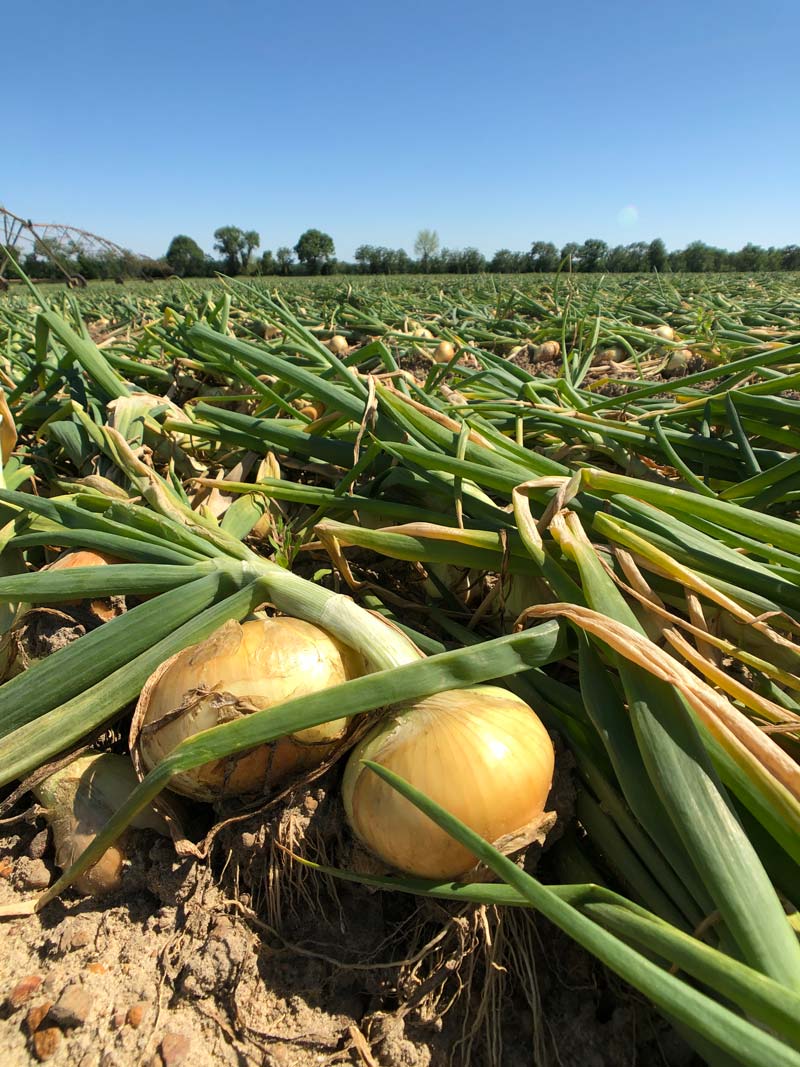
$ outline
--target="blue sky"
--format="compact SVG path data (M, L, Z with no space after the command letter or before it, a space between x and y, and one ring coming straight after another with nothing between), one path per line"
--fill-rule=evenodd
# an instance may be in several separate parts
M307 0L293 5L237 0L223 4L178 0L63 3L45 0L24 7L6 0L0 18L4 44L0 203L25 217L79 225L146 254L162 254L174 233L188 233L210 252L214 228L229 223L260 231L262 249L294 244L305 227L330 232L343 259L362 242L412 249L417 229L432 226L445 246L525 249L535 238L562 243L597 236L613 244L662 236L671 248L697 238L724 246L800 243L800 86L791 52L800 36L800 2L788 0L755 4L732 0L585 2L405 0L402 4Z

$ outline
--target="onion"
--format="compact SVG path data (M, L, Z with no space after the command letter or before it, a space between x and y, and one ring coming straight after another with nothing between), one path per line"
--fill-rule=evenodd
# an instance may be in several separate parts
M456 353L455 345L448 341L441 341L433 353L434 360L439 363L446 363L453 359Z
M548 362L556 359L560 356L561 348L559 341L552 340L546 341L542 344L536 347L535 352L535 359L539 362Z
M674 340L675 334L673 328L663 323L654 329L654 334L660 338L669 341Z
M138 782L133 766L126 756L109 753L80 757L34 786L33 791L37 799L45 808L45 815L53 833L56 864L66 870L91 843L125 801ZM121 884L127 833L105 851L98 861L75 880L75 887L84 894L96 896L115 891ZM130 825L134 829L151 829L165 836L170 834L165 820L150 807L135 816Z
M374 854L391 867L416 876L443 879L461 876L475 865L476 857L360 762L371 759L400 775L490 842L500 843L505 851L513 851L534 839L542 818L554 771L554 750L548 734L532 708L508 691L488 685L441 693L393 710L363 739L350 755L343 780L343 798L348 821L355 834Z
M693 357L693 352L689 349L685 348L672 351L662 371L663 377L669 377L678 376L687 371L689 363Z
M235 718L331 687L367 672L362 657L321 628L299 619L281 617L240 623L230 621L203 642L185 649L157 668L142 690L131 727L130 746L135 762L150 770L189 736ZM225 759L214 761L173 777L168 788L192 798L211 801L224 797L260 792L322 763L347 730L348 719L340 718Z
M75 549L60 554L52 563L42 568L42 570L55 570L121 564L122 560L102 551ZM92 613L97 616L100 622L106 621L120 613L113 605L110 598L91 601L89 608ZM60 601L59 607L75 606L81 604L81 599L66 601Z
M349 346L347 339L341 335L335 335L325 342L326 346L332 352L336 355L342 355L348 350Z

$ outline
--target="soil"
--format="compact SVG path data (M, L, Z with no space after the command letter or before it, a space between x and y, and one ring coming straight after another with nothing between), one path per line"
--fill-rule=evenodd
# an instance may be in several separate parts
M372 1067L443 1067L450 1064L556 1067L688 1067L696 1060L665 1022L634 993L546 921L528 912L459 905L370 889L312 871L293 860L286 850L360 871L370 869L370 862L343 830L333 770L278 812L267 811L221 824L209 846L207 860L178 856L171 842L146 832L138 836L121 892L97 901L68 892L36 915L4 921L0 974L0 1062L22 1067L46 1061L57 1067L202 1067L209 1064L269 1067L353 1064ZM28 898L56 875L45 822L34 810L4 826L0 849L0 905ZM570 804L563 785L555 806Z

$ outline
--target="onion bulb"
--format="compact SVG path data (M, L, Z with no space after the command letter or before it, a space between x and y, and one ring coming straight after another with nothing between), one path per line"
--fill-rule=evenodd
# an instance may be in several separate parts
M664 340L670 341L674 340L675 334L673 328L665 323L656 327L653 331L655 335Z
M349 346L347 339L341 335L334 335L327 341L325 343L329 350L336 355L342 355L348 350Z
M453 359L456 353L455 345L448 341L441 341L433 353L434 360L438 363L446 363Z
M33 791L37 799L45 808L45 815L53 834L56 864L63 869L68 869L89 845L126 800L139 781L128 757L111 753L82 756L35 785ZM95 864L78 877L74 887L86 895L99 896L116 890L121 886L128 831L107 849ZM151 829L165 836L170 833L166 821L150 807L135 815L130 825L132 829Z
M535 348L535 360L538 362L549 362L555 360L560 356L561 350L560 342L554 340L550 340L543 343Z
M367 672L363 657L317 626L295 618L281 617L238 622L229 621L202 643L187 648L161 665L148 680L139 698L131 729L130 746L135 762L150 771L184 739L219 724L331 687ZM213 801L223 797L257 793L321 764L347 731L348 719L340 718L174 776L168 788L195 799Z
M441 693L394 709L356 746L349 758L343 780L343 799L350 828L369 850L389 866L416 876L447 880L464 874L476 864L476 857L363 764L362 759L373 760L400 775L487 840L511 852L534 839L542 818L554 771L554 749L543 724L527 704L506 690L487 685Z
M107 553L93 550L74 549L60 554L51 564L45 566L41 570L55 570L119 564L122 560ZM62 606L68 606L81 603L80 600L60 601Z

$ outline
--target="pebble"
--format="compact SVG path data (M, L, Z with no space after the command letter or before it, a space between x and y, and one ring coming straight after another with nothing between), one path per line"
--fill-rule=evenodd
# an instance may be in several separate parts
M241 835L241 843L243 848L249 850L255 847L257 839L255 834L251 832L243 832Z
M183 1033L172 1031L168 1031L162 1039L159 1048L164 1067L176 1067L185 1060L190 1048L190 1039Z
M63 1028L71 1028L81 1026L86 1020L92 1008L92 998L90 994L82 985L72 984L65 989L50 1011L50 1017L58 1025Z
M7 879L10 878L13 871L13 863L9 857L3 857L0 861L0 877Z
M101 962L94 961L87 964L85 969L89 972L95 974L103 974L107 973L107 967Z
M46 828L36 834L30 841L27 851L29 856L33 859L42 859L49 845L49 830Z
M36 1032L47 1015L52 1005L51 1001L45 1001L40 1004L30 1008L26 1016L25 1022L25 1026L29 1034L32 1035Z
M13 989L8 997L8 1003L13 1010L17 1009L27 1002L33 994L41 985L43 980L41 976L37 975L31 975L22 979Z
M36 1057L39 1061L45 1061L50 1059L56 1054L59 1045L62 1039L62 1035L60 1031L57 1027L48 1027L36 1031L33 1036L33 1050Z
M28 859L22 858L17 866L21 888L35 890L47 888L50 884L51 874L44 862L40 859Z
M128 1010L126 1017L127 1023L134 1029L138 1029L141 1025L148 1007L147 1001L142 1001L131 1006Z

